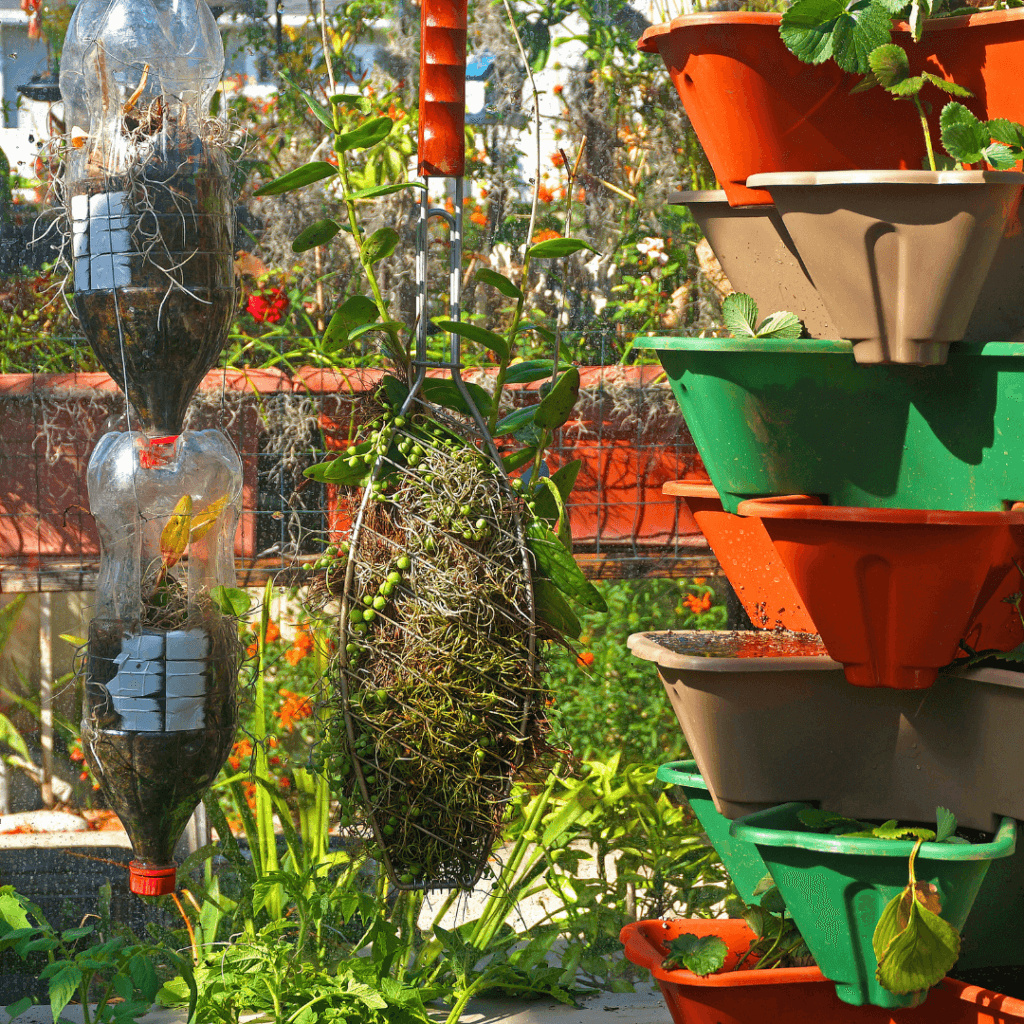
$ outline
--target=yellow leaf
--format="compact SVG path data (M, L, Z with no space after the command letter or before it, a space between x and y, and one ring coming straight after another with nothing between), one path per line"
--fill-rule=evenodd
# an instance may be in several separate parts
M165 566L169 568L176 564L185 550L189 542L191 521L192 497L186 493L178 502L161 534L160 541L161 555Z
M228 504L229 496L225 495L213 502L202 511L195 514L192 520L189 542L195 542L200 540L207 534Z

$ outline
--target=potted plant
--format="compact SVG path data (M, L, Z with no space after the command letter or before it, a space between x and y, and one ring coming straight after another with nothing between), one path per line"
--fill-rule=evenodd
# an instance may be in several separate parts
M819 6L811 12L795 3L788 13L736 12L685 15L647 30L638 45L642 52L661 53L687 114L732 205L741 206L771 201L762 188L748 187L747 179L755 173L864 169L919 168L926 153L911 106L890 107L879 89L864 96L850 96L850 91L869 69L865 61L870 50L892 38L909 49L914 74L927 70L967 88L979 98L978 114L985 118L1024 119L1024 99L1019 89L1020 48L1024 43L1024 12L1015 9L919 21L920 39L913 46L911 25L890 22L892 8L874 4L870 36L864 36L863 4ZM779 32L784 25L797 53L791 52ZM897 12L913 16L910 3Z
M956 834L956 817L939 807L936 830L901 826L894 820L879 826L841 819L795 801L733 821L731 835L757 846L787 906L823 973L835 983L839 999L856 1006L867 1004L889 1008L918 1006L956 961L960 945L960 934L991 861L1014 854L1017 822L1004 817L996 834L971 843Z

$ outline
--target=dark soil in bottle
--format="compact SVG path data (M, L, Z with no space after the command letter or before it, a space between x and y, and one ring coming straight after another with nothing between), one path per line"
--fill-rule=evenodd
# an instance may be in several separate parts
M189 400L205 373L215 365L226 340L235 304L233 205L226 160L213 149L202 149L179 160L150 160L139 180L96 175L76 184L75 194L127 193L130 252L122 256L129 269L128 282L91 290L91 279L76 280L75 304L84 332L103 367L123 389L137 411L146 432L162 436L180 433Z
M122 635L127 631L125 623L93 620L90 628L85 710L82 725L83 751L110 807L117 813L130 838L138 861L155 864L172 864L174 847L195 807L221 770L234 742L237 720L236 685L237 665L233 621L224 620L211 629L212 649L208 664L210 684L205 697L203 729L169 732L124 730L104 685L118 670L113 660L120 651Z

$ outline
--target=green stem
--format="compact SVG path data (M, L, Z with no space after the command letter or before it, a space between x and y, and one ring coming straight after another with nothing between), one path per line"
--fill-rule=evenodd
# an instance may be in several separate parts
M935 159L927 118L918 96L914 95L911 98L917 110L924 135L930 170L937 171Z

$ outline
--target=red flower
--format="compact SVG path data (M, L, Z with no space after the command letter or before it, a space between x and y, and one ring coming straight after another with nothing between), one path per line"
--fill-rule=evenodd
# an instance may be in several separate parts
M582 667L589 667L593 665L595 657L592 651L584 651L579 654L577 660L577 664Z
M281 319L283 312L289 307L289 302L280 288L273 287L260 294L254 294L249 297L246 307L247 312L258 322L275 323Z

